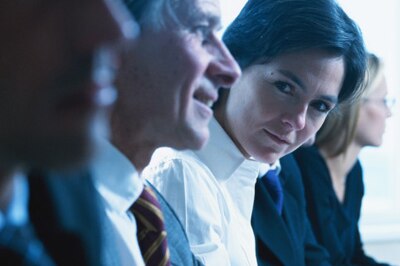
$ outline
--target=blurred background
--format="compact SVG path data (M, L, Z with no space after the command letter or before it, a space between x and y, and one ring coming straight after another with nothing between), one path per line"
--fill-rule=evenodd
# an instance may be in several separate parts
M388 121L383 145L378 148L366 148L362 150L361 159L364 169L366 193L363 203L361 226L361 232L366 251L377 259L400 265L400 139L400 116L399 112L400 80L400 0L337 0L349 16L358 23L363 33L367 49L382 58L385 63L385 72L389 88L389 96L395 98L397 102L393 110L393 115ZM240 11L246 0L221 0L223 26L227 27Z

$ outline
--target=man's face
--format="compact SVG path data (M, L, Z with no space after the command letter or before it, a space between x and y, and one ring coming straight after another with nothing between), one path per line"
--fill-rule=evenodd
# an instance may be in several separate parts
M179 8L178 19L184 21L183 27L169 25L158 30L149 29L144 26L134 50L130 51L119 77L120 85L120 98L118 104L118 116L124 116L127 124L133 121L130 130L134 131L145 127L147 139L159 146L168 146L180 149L199 149L209 137L208 124L213 114L211 106L217 99L219 87L230 87L240 75L240 69L222 42L216 37L216 32L219 27L220 16L219 3L214 0L185 1L185 8ZM129 61L129 56L135 59Z
M116 59L108 47L122 36L120 23L130 21L126 16L114 17L122 11L120 6L109 0L29 0L27 1L4 1L0 10L0 33L2 37L0 44L0 159L3 163L28 165L32 167L57 166L80 161L90 150L93 132L93 127L104 108L112 103L106 95L113 95L112 82L112 63Z

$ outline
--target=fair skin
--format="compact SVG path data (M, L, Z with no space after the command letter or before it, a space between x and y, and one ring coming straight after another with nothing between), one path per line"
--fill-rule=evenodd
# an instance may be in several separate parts
M124 15L122 7L109 0L61 1L44 0L40 1L7 1L3 3L0 12L1 19L0 34L5 37L0 44L1 101L0 108L0 169L1 195L6 195L16 169L42 168L46 169L64 167L82 162L91 150L93 138L93 124L101 121L100 116L111 103L102 98L103 93L112 93L112 74L100 80L93 77L100 70L110 74L113 67L110 61L116 59L111 46L123 36L121 28L122 23L131 23L130 18ZM111 59L97 63L98 56L104 56Z
M377 88L371 92L369 94L364 100L361 107L358 119L357 128L353 143L361 148L367 146L380 146L382 143L383 135L385 130L386 124L386 119L392 115L390 110L385 104L385 99L388 93L387 88L386 80L384 77L377 86ZM371 124L373 125L371 128Z
M133 49L128 49L122 70L117 78L117 84L120 98L112 115L112 141L132 162L140 172L148 163L154 150L162 146L168 146L178 149L200 149L209 137L208 124L213 114L210 106L217 100L219 87L229 87L234 83L240 74L239 68L226 48L216 34L220 26L220 10L218 1L204 0L188 1L176 16L185 22L184 28L172 27L163 27L157 31L148 26L142 27L141 35ZM191 15L187 17L189 10Z
M344 76L344 63L342 58L338 58L320 50L308 50L279 56L264 64L254 64L245 69L241 78L230 90L228 98L216 111L216 118L244 155L259 161L271 164L283 156L291 152L312 137L321 126L330 110L335 107Z
M370 92L367 96L362 99L356 128L355 135L346 152L335 157L328 157L322 148L321 151L326 160L330 172L333 185L336 194L339 201L343 203L345 198L346 178L353 167L361 151L361 149L367 146L372 146L376 147L381 145L385 127L386 119L392 115L390 109L385 104L385 99L387 95L387 88L386 79L384 77Z

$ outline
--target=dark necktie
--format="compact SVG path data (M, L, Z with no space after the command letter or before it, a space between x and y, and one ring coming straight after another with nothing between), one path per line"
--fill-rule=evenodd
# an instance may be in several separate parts
M282 212L283 202L283 190L279 177L279 170L277 169L272 169L274 170L270 170L262 177L262 181L265 185L272 199L279 214L283 213Z
M11 226L7 225L0 230L0 257L1 265L7 265L46 266L51 266L55 265L46 252L43 246L40 242L36 237L33 230L30 225L22 226Z
M131 209L137 221L137 234L140 248L144 261L147 266L170 266L169 251L166 236L167 234L165 230L163 215L161 211L159 203L156 196L150 187L145 186L142 193L137 201L133 205Z

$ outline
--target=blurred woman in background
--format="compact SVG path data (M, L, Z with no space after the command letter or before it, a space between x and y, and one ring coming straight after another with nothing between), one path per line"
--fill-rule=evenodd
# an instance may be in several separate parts
M364 189L362 168L358 157L362 149L367 146L381 146L386 119L392 115L390 108L393 102L387 99L387 86L381 60L373 54L368 54L368 68L365 82L366 87L360 100L350 105L346 105L338 112L330 115L317 135L315 145L311 147L298 149L294 154L302 173L307 202L309 216L316 238L328 250L333 265L388 265L377 262L364 253L358 225Z

